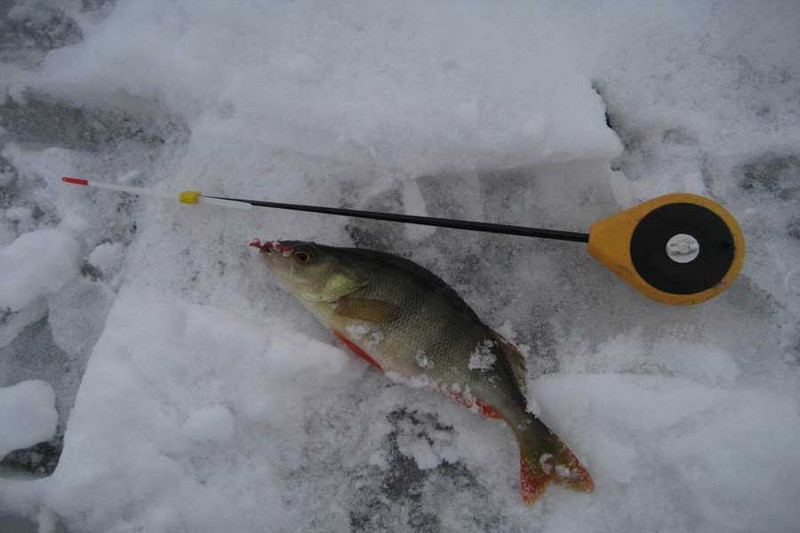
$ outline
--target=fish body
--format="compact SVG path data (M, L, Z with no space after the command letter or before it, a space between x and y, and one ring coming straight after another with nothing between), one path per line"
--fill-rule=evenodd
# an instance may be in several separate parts
M485 324L452 288L428 270L408 260L391 254L363 249L333 247L298 241L254 242L250 244L259 248L269 268L311 313L340 340L373 366L401 377L427 384L486 416L504 420L511 428L520 443L521 457L521 493L525 503L532 503L542 494L548 482L553 481L581 491L593 491L592 478L565 444L534 415L526 411L524 357L514 346Z

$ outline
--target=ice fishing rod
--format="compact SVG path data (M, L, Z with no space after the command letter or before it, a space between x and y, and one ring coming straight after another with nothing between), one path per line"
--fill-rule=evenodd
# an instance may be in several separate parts
M725 291L733 282L743 265L745 250L744 238L738 223L726 209L709 198L687 193L667 194L593 223L588 233L575 232L433 217L213 196L207 196L198 191L183 191L177 195L179 202L188 205L202 204L241 208L262 207L484 232L587 243L590 254L641 293L660 302L677 305L702 303ZM134 187L96 182L72 177L62 177L64 183L174 200L174 195Z

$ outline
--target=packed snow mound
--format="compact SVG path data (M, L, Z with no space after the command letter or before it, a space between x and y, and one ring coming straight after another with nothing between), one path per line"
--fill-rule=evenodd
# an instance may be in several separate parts
M292 330L290 324L265 324L213 308L126 291L116 301L89 364L70 421L62 462L47 488L47 506L79 530L112 531L131 521L150 531L170 531L184 527L194 531L244 530L291 529L284 501L291 489L280 484L303 466L302 451L309 443L302 429L325 402L335 402L363 372L363 366L338 349ZM361 447L372 454L367 441ZM131 491L139 495L131 501Z
M12 386L0 388L0 453L0 460L13 450L25 448L50 439L54 435L58 419L54 404L55 394L52 387L47 382L36 380L22 382Z
M620 151L619 139L603 124L603 103L584 73L573 68L573 53L558 30L549 24L542 9L517 5L500 11L492 4L478 2L457 7L445 2L406 3L400 6L387 2L340 6L313 3L259 5L239 2L235 9L193 4L164 4L154 0L120 4L103 24L89 31L83 44L54 51L45 61L48 82L58 86L76 79L89 90L100 88L107 94L121 89L139 96L156 96L197 120L203 134L220 134L218 120L257 130L254 144L301 148L310 155L327 156L357 151L377 162L401 161L409 176L435 168L503 166L510 167L577 158L607 159ZM169 51L154 58L152 49Z
M16 312L30 305L39 297L54 293L77 274L78 266L79 243L69 232L53 229L42 229L22 235L9 245L0 249L0 308Z

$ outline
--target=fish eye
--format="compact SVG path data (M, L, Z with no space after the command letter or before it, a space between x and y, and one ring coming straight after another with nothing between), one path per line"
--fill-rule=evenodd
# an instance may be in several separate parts
M296 251L294 255L298 262L303 263L308 263L311 259L311 254L305 251Z

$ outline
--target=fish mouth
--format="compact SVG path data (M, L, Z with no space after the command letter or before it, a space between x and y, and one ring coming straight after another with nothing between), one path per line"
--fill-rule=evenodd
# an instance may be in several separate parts
M276 252L285 253L290 253L293 249L292 247L287 245L280 241L266 241L263 243L257 238L249 243L249 246L258 248L261 252L268 253Z

